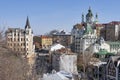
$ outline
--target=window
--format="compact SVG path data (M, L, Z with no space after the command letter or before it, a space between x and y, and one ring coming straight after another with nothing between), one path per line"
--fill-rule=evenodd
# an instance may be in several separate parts
M18 40L19 42L19 37Z
M9 41L10 41L9 37L8 40Z
M15 42L14 45L15 46L16 46Z
M14 38L14 41L16 41L16 38Z
M13 35L16 36L16 33Z
M24 41L24 38L21 38L21 41Z
M25 46L25 43L22 44Z
M12 37L11 40L12 42Z
M25 47L24 50L25 52Z

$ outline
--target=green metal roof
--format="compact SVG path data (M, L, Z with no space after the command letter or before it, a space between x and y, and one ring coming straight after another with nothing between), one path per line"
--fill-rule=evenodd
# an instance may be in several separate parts
M113 45L120 45L120 41L113 41L115 42L110 41L106 41L108 44Z
M101 50L97 53L95 53L101 55L105 55L109 52L108 51L104 49L99 49Z
M87 12L86 17L92 17L93 16L91 8L89 6L88 14Z
M88 23L86 27L85 34L88 34L93 32L93 30L92 28Z

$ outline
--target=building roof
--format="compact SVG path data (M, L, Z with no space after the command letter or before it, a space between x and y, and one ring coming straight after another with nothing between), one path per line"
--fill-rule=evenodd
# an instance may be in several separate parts
M82 29L84 25L82 24L76 24L72 27L75 29Z
M52 39L52 37L43 35L41 35L40 38L44 38L49 39L47 38Z
M55 44L52 46L51 47L50 51L56 51L60 49L65 48L63 45L59 44Z
M110 24L119 25L120 23L120 21L114 21L110 22Z
M95 53L101 55L105 55L109 52L108 51L104 49L99 49L101 50L97 53Z
M103 64L107 64L107 62L104 62L100 61L98 62L90 62L91 65L95 66L99 66Z
M95 24L96 27L103 27L103 24Z
M26 29L27 28L31 28L28 16L27 18L25 28Z
M9 29L5 32L7 33L12 32L16 32L16 31L20 32L24 32L25 30L24 29L16 28L7 28Z
M67 32L66 32L63 30L59 32L52 34L55 36L71 36L71 33Z

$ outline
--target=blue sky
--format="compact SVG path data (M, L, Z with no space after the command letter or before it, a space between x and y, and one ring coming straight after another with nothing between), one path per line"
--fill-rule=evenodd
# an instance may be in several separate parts
M86 14L90 5L91 6L93 14L99 13L98 14L100 24L101 23L109 22L114 20L119 21L120 21L120 0L0 0L0 23L1 27L5 26L6 28L11 27L15 27L24 28L27 16L29 16L30 23L34 33L36 35L44 34L44 33L48 32L53 29L63 30L63 29L68 32L71 31L72 27L77 23L80 23L81 21L81 15L83 12L86 16Z

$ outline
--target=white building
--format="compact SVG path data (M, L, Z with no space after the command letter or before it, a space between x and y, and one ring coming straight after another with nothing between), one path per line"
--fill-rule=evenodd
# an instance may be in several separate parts
M75 42L74 40L75 44L75 52L78 53L83 53L91 44L95 43L97 39L96 30L91 28L93 27L89 25L91 24L87 23L85 26L85 29L81 32L85 32L81 35L76 35L75 38Z
M120 41L112 41L114 42L110 41L106 41L108 42L106 43L110 45L110 52L115 53L113 54L118 54L116 53L120 54Z
M101 38L97 38L99 39L93 44L88 48L90 48L90 52L93 53L97 53L101 51L102 50L107 50L105 51L110 52L110 45L106 43L102 37L99 37Z
M96 42L97 38L98 37L96 32L95 25L97 22L97 17L98 19L97 13L94 21L93 19L93 15L91 10L89 7L88 13L86 15L86 23L84 20L84 15L82 15L82 23L80 24L75 25L72 30L71 35L72 33L72 41L74 44L75 52L78 53L82 53L92 44Z
M30 25L28 17L27 18L25 28L26 29L14 28L8 28L8 30L6 32L6 37L7 47L13 51L17 53L20 53L26 55L34 53L33 37L33 33Z
M73 54L64 54L60 56L60 63L59 61L60 67L60 71L64 71L74 74L78 74L77 69L77 55Z
M54 52L56 53L52 53L52 69L58 72L58 71L62 71L60 70L64 71L74 74L78 74L77 69L77 55L75 54L71 54L59 52Z
M52 69L58 72L59 71L64 71L74 74L78 74L77 69L77 54L71 52L71 51L60 44L56 44L50 47L52 48L50 49L51 53L52 67Z

